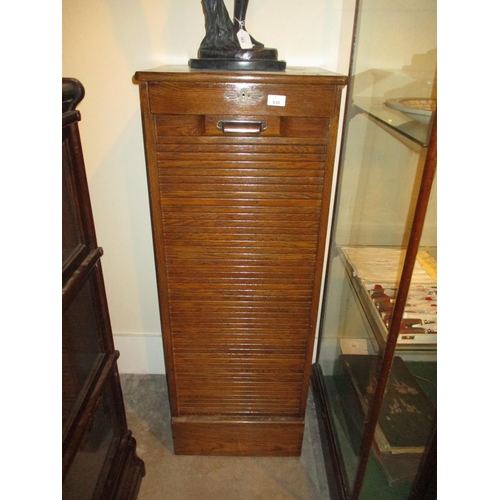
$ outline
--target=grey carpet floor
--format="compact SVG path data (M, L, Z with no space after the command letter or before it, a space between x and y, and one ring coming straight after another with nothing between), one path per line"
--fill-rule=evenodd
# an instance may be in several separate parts
M184 456L174 455L170 424L170 413L165 375L147 375L121 374L121 380L128 425L137 442L137 454L146 464L146 475L142 482L138 500L191 499L216 500L329 500L329 495L313 399L310 392L308 400L302 455L298 457L240 457Z

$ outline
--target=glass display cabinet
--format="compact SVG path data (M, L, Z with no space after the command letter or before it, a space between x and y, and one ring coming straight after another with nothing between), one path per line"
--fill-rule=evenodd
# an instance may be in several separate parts
M437 72L436 0L357 0L346 108L317 355L313 370L313 385L332 497L343 499L426 499L435 497L436 476L437 352L437 325L436 120Z

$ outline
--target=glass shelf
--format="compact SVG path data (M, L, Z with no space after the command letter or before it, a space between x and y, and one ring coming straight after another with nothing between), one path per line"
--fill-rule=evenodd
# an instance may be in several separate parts
M370 326L367 332L367 338L371 337L380 347L384 346L388 335L388 322L383 320L383 314L371 297L373 290L371 290L370 280L360 275L350 252L360 253L361 258L367 261L380 259L382 255L386 257L386 264L397 255L402 266L404 251L399 247L337 247L335 251L344 270L344 279L349 282L348 286L340 284L345 290L349 287L359 304L362 312ZM409 359L420 359L435 360L435 356L429 352L437 350L437 333L418 333L411 334L411 328L406 331L402 328L398 339L397 350L399 355L406 354ZM415 266L410 295L416 295L409 302L421 294L432 293L434 300L430 301L426 311L419 311L427 316L437 317L437 313L429 312L433 306L437 306L437 281L417 262ZM436 254L435 248L424 248L419 254L420 259L426 257L433 261L433 266L437 266L437 259L432 260ZM393 280L399 271L395 268L389 270L385 267L382 273L378 270L379 276L389 276L394 273ZM422 329L430 328L431 325L422 324ZM394 296L398 288L393 288ZM420 314L413 315L420 319ZM410 303L406 305L411 310ZM438 321L432 321L433 325Z
M388 127L390 129L425 148L428 144L430 132L430 125L426 124L407 118L400 112L387 107L383 102L375 102L368 100L356 99L353 104L353 115L363 113L377 122Z

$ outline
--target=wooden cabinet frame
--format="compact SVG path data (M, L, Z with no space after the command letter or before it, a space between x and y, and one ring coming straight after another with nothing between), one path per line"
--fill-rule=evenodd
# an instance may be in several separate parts
M180 454L260 455L300 455L322 277L341 93L347 78L320 70L299 68L277 73L198 71L180 67L167 67L135 73L139 83L159 297L175 451Z

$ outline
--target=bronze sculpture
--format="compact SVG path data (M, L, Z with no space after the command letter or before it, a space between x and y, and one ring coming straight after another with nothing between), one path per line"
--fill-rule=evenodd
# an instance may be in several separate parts
M189 64L191 68L222 69L265 70L272 71L285 69L286 65L285 61L277 61L277 49L267 48L261 43L257 41L247 32L245 24L246 16L249 0L235 0L233 20L229 15L223 0L201 0L205 17L205 24L206 34L201 43L198 53L198 59L190 59Z

